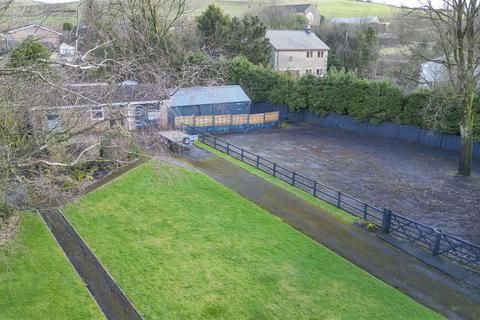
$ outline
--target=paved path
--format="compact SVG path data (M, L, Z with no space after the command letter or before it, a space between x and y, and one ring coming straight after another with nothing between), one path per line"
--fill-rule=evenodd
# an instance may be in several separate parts
M373 234L356 227L342 223L318 208L289 192L266 181L229 162L195 147L190 153L183 156L186 161L196 168L202 171L221 183L272 213L278 216L288 223L365 270L395 287L420 302L452 319L477 319L480 314L480 296L479 292L435 269L379 239Z

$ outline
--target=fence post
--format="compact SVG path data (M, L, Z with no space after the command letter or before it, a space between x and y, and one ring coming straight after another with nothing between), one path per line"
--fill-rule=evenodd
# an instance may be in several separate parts
M440 229L434 229L435 236L435 240L433 248L432 253L434 256L439 255L440 251L441 236L442 234Z
M214 137L214 148L217 149L217 139L218 138Z
M196 117L197 116L193 115L193 127L196 127Z
M296 174L295 172L292 172L292 183L290 183L294 186L295 186Z
M241 152L241 161L244 161L244 150L242 147Z
M273 163L273 175L275 178L276 174L276 163Z
M258 155L257 154L256 161L256 168L259 168L259 160L260 156Z
M366 203L364 203L363 218L365 220L367 220L368 210L368 204Z
M229 155L230 144L227 142L226 151L227 155Z
M384 233L388 234L390 230L391 220L392 215L392 211L390 209L384 208L383 214L382 225L382 229Z
M315 196L316 198L317 192L317 181L314 181L313 192L313 196Z
M341 197L342 193L340 192L338 192L337 201L337 207L339 207L340 209L341 205Z

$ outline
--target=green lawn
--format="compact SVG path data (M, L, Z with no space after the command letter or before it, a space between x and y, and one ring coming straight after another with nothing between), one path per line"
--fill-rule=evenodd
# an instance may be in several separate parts
M196 145L224 159L233 163L247 171L256 175L271 183L289 191L290 192L318 207L322 210L334 216L344 223L352 224L360 219L345 211L334 206L325 201L321 200L302 190L287 183L286 182L248 164L232 157L209 146L196 140Z
M25 213L21 215L21 229L10 242L0 247L0 319L97 319L104 319L103 315L88 292L84 284L78 276L49 232L46 226L37 215Z
M63 211L146 319L412 319L440 319L440 316L345 260L244 198L201 173L157 162L151 162L135 169L67 207Z

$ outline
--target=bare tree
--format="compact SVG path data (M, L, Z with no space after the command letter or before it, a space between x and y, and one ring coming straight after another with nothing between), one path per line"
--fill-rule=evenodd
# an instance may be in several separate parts
M439 64L445 67L448 78L457 98L461 102L458 109L461 115L460 125L461 145L458 167L458 174L467 176L471 174L473 143L473 135L475 115L476 111L474 101L480 77L479 69L480 57L480 18L479 14L480 4L477 0L443 0L443 9L439 9L429 0L425 3L425 11L431 24L431 37L440 53L440 57L430 57L423 55L416 51L416 55L420 55L425 59Z

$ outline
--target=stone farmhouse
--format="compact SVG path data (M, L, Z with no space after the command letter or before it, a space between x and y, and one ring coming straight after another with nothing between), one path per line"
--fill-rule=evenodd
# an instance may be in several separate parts
M295 4L291 5L279 5L275 6L275 7L285 11L297 14L302 15L307 19L309 25L312 26L319 26L321 21L321 16L316 6L317 5L309 4Z
M272 48L272 54L271 63L274 70L280 72L290 72L295 78L305 74L309 74L317 76L323 76L327 70L328 53L330 49L327 45L312 32L308 29L306 30L267 30L266 37L269 41Z

